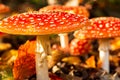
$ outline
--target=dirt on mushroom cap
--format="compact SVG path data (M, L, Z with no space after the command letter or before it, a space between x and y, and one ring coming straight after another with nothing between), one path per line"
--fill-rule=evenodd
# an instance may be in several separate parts
M94 18L90 19L91 25L91 26L86 27L82 30L79 31L79 30L74 33L74 36L77 38L90 38L88 39L95 38L108 38L120 36L120 18L112 17L96 17L98 18Z
M40 35L51 34L55 34L67 32L71 32L81 28L84 26L88 25L89 23L87 18L81 15L78 15L64 12L58 11L44 11L42 12L38 12L24 13L16 15L6 18L1 21L0 22L0 31L6 33L12 34L27 35Z

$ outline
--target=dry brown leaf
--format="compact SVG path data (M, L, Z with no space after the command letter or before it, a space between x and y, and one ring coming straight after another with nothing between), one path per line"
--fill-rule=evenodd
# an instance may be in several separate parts
M86 64L89 66L87 67L96 68L95 64L96 62L95 63L95 58L96 57L92 56L86 60Z
M16 60L14 62L13 72L14 80L23 80L28 78L34 74L35 74L35 41L27 41L27 42L19 47L18 52L18 56Z

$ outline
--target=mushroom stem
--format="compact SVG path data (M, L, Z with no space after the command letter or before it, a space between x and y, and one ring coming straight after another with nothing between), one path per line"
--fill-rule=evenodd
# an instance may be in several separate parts
M56 0L47 0L49 5L54 5L58 2Z
M63 34L59 34L60 38L60 41L61 47L64 51L68 51L69 49L69 41L68 34L66 33L61 33Z
M37 80L49 80L48 71L47 57L47 53L48 55L50 51L50 48L49 37L44 35L39 35L41 36L37 36L36 43L36 72Z
M69 1L64 5L69 6L79 6L79 0L71 0Z
M60 40L61 48L64 50L62 51L68 52L69 50L69 40L68 33L61 33L63 34L59 34L60 38ZM71 0L69 1L64 5L69 6L78 6L79 4L79 0Z
M99 54L100 60L102 63L102 67L105 71L109 73L109 49L110 45L109 47L110 44L108 39L100 39L99 42Z

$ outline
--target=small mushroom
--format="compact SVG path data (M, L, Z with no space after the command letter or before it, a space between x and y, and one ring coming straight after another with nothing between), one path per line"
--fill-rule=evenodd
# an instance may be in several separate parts
M9 12L10 10L10 8L9 7L5 5L0 3L0 14L3 13Z
M92 47L90 41L86 39L78 39L77 38L73 39L70 43L70 54L73 55L82 55L86 54L90 51Z
M77 7L73 6L69 6L55 5L49 5L51 6L47 6L40 9L40 11L47 11L51 10L58 11L62 11L66 12L71 13L82 15L83 15L88 18L89 17L89 13L87 9L83 6L77 6L79 7L75 6ZM66 52L69 51L69 42L68 33L61 33L63 34L57 34L60 36L60 40L61 48L64 49L62 50Z
M6 18L1 21L0 22L0 31L5 33L17 35L37 35L36 42L36 52L35 56L36 62L36 70L37 80L49 80L48 73L48 68L46 55L50 53L50 49L49 34L57 34L67 32L69 32L80 29L81 28L84 26L90 25L89 24L88 19L81 15L78 15L64 12L56 11L46 11L38 12L34 11L36 12L24 13L23 13Z
M86 27L82 30L79 30L74 33L74 35L76 38L80 38L95 39L99 39L99 55L100 59L102 62L102 67L105 71L109 72L109 46L110 48L109 42L109 38L120 36L120 29L119 31L120 27L120 19L115 17L97 17L99 18L94 18L90 19L91 25L93 26Z
M11 47L12 46L8 43L4 43L2 42L3 38L4 37L9 35L3 34L5 33L0 32L0 50L5 50ZM7 6L1 3L0 4L0 19L4 17L3 15L6 13L10 12L10 8Z

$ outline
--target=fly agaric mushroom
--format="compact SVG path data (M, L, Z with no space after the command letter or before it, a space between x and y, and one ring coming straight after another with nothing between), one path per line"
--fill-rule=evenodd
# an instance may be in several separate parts
M77 7L73 6L69 6L55 5L49 5L51 6L47 6L40 9L39 11L47 11L51 10L58 11L62 11L70 13L78 14L83 15L86 17L89 17L89 13L85 7L83 6L79 6ZM61 33L60 35L59 33L60 39L61 48L66 52L69 51L69 43L68 34L66 33Z
M0 4L0 13L5 13L10 11L10 8L7 6L3 4Z
M91 19L90 20L92 26L86 27L82 30L79 30L74 33L74 36L77 38L85 38L90 39L94 38L92 39L98 39L99 37L99 56L102 63L102 68L108 72L109 72L109 47L110 47L108 38L120 36L120 30L119 32L120 26L120 19L115 17L100 17Z
M0 33L0 50L5 50L11 47L12 46L8 43L3 43L2 40L4 36L8 36L7 35L1 32ZM3 15L6 13L10 12L10 8L9 7L5 5L0 3L0 19L4 17Z
M6 18L1 21L0 22L0 31L4 32L5 33L18 35L37 35L36 44L36 58L35 56L36 62L36 68L37 80L49 80L48 73L48 69L46 56L50 53L50 47L49 38L49 34L57 34L66 32L70 32L81 28L84 26L87 26L91 23L89 23L87 18L81 15L78 15L64 12L56 11L44 11L42 12L38 12L24 13L16 15Z
M87 9L85 8L87 7L81 6L70 6L56 5L50 5L45 7L44 7L39 10L42 11L46 11L51 10L58 11L62 11L72 13L83 15L87 17L89 17L89 13Z
M79 39L75 38L71 41L70 46L70 54L73 55L82 55L88 53L91 49L92 48L89 40L85 39Z
M10 12L10 8L9 7L5 5L0 3L0 14ZM0 32L0 35L4 34Z

